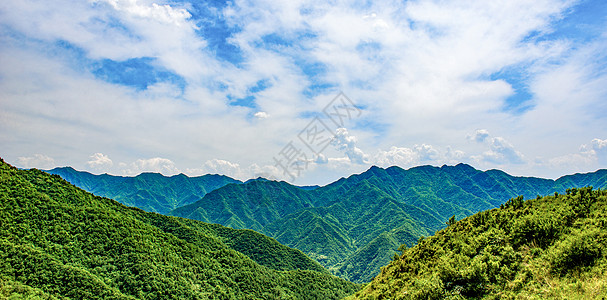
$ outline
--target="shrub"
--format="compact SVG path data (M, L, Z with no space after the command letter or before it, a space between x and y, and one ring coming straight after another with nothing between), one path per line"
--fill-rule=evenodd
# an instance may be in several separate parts
M553 242L560 234L560 223L557 218L550 215L539 215L534 214L530 215L527 215L516 220L512 227L512 241L514 246L518 248L523 245L533 242L541 248L544 249L553 243Z
M579 235L571 235L566 239L557 245L552 258L553 272L563 275L573 270L582 268L592 266L596 260L602 256L602 252L600 244L597 241L597 231L592 231Z

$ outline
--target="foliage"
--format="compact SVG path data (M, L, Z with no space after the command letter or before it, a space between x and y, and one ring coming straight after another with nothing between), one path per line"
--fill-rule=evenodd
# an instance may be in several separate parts
M607 296L607 280L605 273L607 266L607 254L604 250L607 244L607 191L585 187L568 189L565 195L541 197L526 201L516 197L500 208L481 212L454 223L411 248L407 249L387 266L382 268L381 274L351 299L450 299L472 298L477 299L547 299L599 299Z
M430 236L447 225L476 212L503 206L516 208L523 203L523 199L556 192L565 193L567 188L589 183L599 187L607 187L607 169L591 173L566 176L556 181L536 178L514 177L500 171L493 170L482 172L464 164L453 166L433 167L425 166L404 170L395 166L386 169L371 167L367 172L341 179L329 185L312 189L302 189L284 182L262 181L249 182L241 185L228 185L211 192L197 202L175 209L172 215L216 223L235 228L249 228L275 238L280 242L302 251L319 262L334 274L355 282L368 282L389 262L400 244L414 245L421 236ZM553 217L539 220L521 220L518 229L517 238L522 241L535 238L540 245L557 233L559 224Z
M95 196L77 188L57 176L34 170L22 171L0 161L0 297L14 298L47 299L63 298L68 299L338 299L357 290L356 285L333 276L301 252L284 246L269 238L249 230L236 230L201 222L145 212L136 208L130 208L109 199Z

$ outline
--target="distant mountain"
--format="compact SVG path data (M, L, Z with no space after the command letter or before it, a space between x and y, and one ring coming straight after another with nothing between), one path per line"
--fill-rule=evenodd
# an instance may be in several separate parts
M93 195L75 187L59 177L36 170L19 170L0 160L0 298L24 299L339 299L356 291L358 286L334 276L300 251L283 246L273 239L250 230L237 230L214 224L144 212L140 209L127 207L113 200ZM120 179L104 177L109 180Z
M528 199L557 192L562 193L568 188L581 187L589 185L599 188L607 188L607 170L600 170L593 173L569 175L556 180L527 177L515 177L498 170L481 171L465 164L439 167L422 166L405 170L398 167L383 168L372 167L366 172L341 179L329 185L308 190L296 187L284 182L266 181L254 181L240 185L231 184L210 192L200 200L172 211L172 215L219 224L235 228L246 228L255 230L275 238L281 243L303 251L329 269L334 274L355 282L368 282L379 272L379 268L388 263L400 244L414 245L421 236L430 236L445 226L445 222L452 216L460 219L477 212L498 207L509 199L521 195Z
M242 182L223 175L205 175L197 177L189 177L183 174L167 177L157 173L145 173L132 177L113 176L108 174L98 175L76 170L70 167L63 167L46 171L47 173L59 175L69 182L89 192L99 196L106 197L116 200L126 205L140 208L146 211L167 214L175 208L195 202L211 191L231 183L242 183Z
M513 198L500 208L481 212L451 224L431 237L423 239L415 246L409 249L403 248L372 282L355 295L346 299L605 299L607 295L605 284L607 280L607 230L607 190L567 189L565 196L558 194L524 201L522 197ZM589 182L589 176L568 176L558 182Z

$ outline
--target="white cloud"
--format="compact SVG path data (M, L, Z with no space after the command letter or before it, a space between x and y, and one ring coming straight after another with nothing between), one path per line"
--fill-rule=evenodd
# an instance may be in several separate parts
M490 135L487 129L479 129L472 135L468 135L468 139L481 143L485 141Z
M317 155L315 161L314 159L314 163L319 164L327 164L328 162L328 158L324 155L322 153Z
M214 174L223 174L229 176L240 177L242 171L239 164L220 159L211 159L213 160L208 160L203 164L203 169L205 173Z
M448 146L447 149L445 156L446 160L446 163L454 164L461 163L466 157L466 153L463 151L459 150L455 150L450 146Z
M421 162L428 161L434 161L440 158L440 154L439 153L434 147L430 145L423 144L421 145L415 145L414 147L414 151L418 153L419 159Z
M249 176L245 176L247 177L242 180L249 178L256 178L260 177L271 180L289 180L291 177L280 170L275 166L271 165L258 166L257 164L252 164L248 169Z
M587 144L582 144L579 148L579 152L562 155L546 159L539 158L536 162L537 166L542 167L546 167L552 169L560 170L572 168L582 168L585 170L592 170L592 167L599 165L601 163L607 163L607 140L603 140L598 138L594 138Z
M586 152L576 153L559 156L545 160L540 159L536 163L540 166L558 169L585 166L592 165L596 163L596 157L590 153Z
M150 172L159 173L165 175L175 175L180 173L179 169L177 169L173 161L165 158L155 157L157 158L143 159L139 159L134 162L130 164L122 171L124 175L134 176L144 172Z
M503 138L501 137L493 137L490 146L492 150L484 154L488 156L484 159L490 159L497 163L503 163L505 159L505 161L510 163L519 164L524 162L524 158L523 154L515 149L513 145Z
M603 163L607 162L607 139L603 140L598 138L594 138L589 145L583 144L580 148L581 153L591 157L595 157L599 162Z
M106 155L105 155L101 153L96 153L89 157L92 159L88 161L87 164L90 167L94 169L106 169L112 166L113 164L112 160Z
M387 167L394 165L403 167L410 166L418 162L418 156L416 152L409 148L392 146L388 151L379 151L377 155L375 156L374 161L378 166Z
M406 168L420 164L429 164L438 165L443 163L450 162L454 157L460 159L464 157L464 152L457 150L453 150L448 146L446 152L442 153L433 146L432 145L424 144L419 145L415 144L412 148L391 146L393 147L386 151L380 149L374 157L373 163L379 166L386 167L394 165Z
M340 89L365 110L364 121L355 127L357 139L344 132L335 143L345 157L335 158L332 152L309 160L310 167L317 171L340 166L344 175L367 163L408 166L423 163L458 162L474 157L481 166L499 166L508 170L528 171L533 157L560 157L577 150L570 147L586 143L587 149L575 154L581 162L593 150L597 158L583 163L587 168L600 166L604 151L600 143L586 142L602 134L607 125L606 112L607 78L603 69L607 44L605 36L586 43L543 35L555 29L554 23L575 9L576 1L560 0L435 1L371 2L362 6L355 2L313 3L306 1L232 1L203 17L186 3L139 0L57 1L27 0L0 3L1 40L0 53L0 139L8 141L5 150L11 158L42 151L60 161L92 168L137 172L143 169L187 170L212 156L240 162L234 166L224 165L225 171L247 179L257 172L277 173L266 163L311 120L303 115L319 112ZM184 86L159 82L140 92L95 78L86 64L104 59L119 61L152 56L154 66L169 70L185 79ZM516 91L509 79L494 80L492 74L518 68L532 98L526 111L517 114L503 109L505 100ZM239 63L234 65L218 57L203 31L225 21L233 32L225 42L238 49ZM107 148L115 162L132 162L141 157L166 156L176 160L162 163L109 164L86 155ZM230 106L227 99L248 97L259 81L267 82L267 87L255 93L254 108ZM311 96L304 92L312 83L330 87ZM369 148L382 149L375 155L366 153ZM490 137L489 130L508 138ZM277 39L277 43L268 42L267 35ZM577 170L574 163L566 170Z
M187 169L186 173L191 176L207 174L217 174L224 175L243 181L254 178L262 177L271 180L289 180L290 176L286 174L273 165L259 165L255 163L243 168L240 164L220 159L213 159L211 160L207 160L200 169Z
M347 128L338 128L335 133L332 143L337 149L339 151L343 151L350 160L352 162L358 164L364 164L368 163L368 155L363 152L360 148L356 147L357 141L356 137L349 134Z
M603 140L598 138L594 138L590 143L590 146L588 146L584 145L583 148L586 149L590 147L595 151L600 152L602 152L607 151L607 139Z
M54 159L48 156L41 154L35 154L28 157L18 157L17 164L19 167L28 168L49 169L55 167L55 163Z
M269 115L265 112L259 111L261 112L256 112L254 115L255 118L261 119L265 119L269 117Z
M149 18L163 23L172 24L180 26L184 25L191 15L186 9L176 9L168 5L159 5L155 3L148 5L142 4L143 1L131 0L104 0L115 9L119 11L124 11L131 15L142 18Z
M499 165L510 164L521 164L525 162L524 156L520 151L516 150L512 144L502 137L494 137L490 135L488 130L480 129L473 135L469 136L469 138L479 143L483 143L489 146L489 150L485 151L480 155L473 156L472 158L480 162L486 162Z

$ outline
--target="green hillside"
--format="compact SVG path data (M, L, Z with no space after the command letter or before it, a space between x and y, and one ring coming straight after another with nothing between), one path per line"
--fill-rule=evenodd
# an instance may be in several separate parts
M92 195L70 184L59 177L36 170L19 170L0 160L0 298L85 299L338 299L356 291L356 285L331 275L318 264L299 251L284 246L272 239L250 230L237 230L196 221L161 215L127 207L113 200Z
M563 193L568 188L590 185L597 187L607 187L607 169L592 173L571 175L555 180L526 177L514 177L498 170L481 171L464 164L454 166L433 167L423 166L405 170L397 167L383 168L373 167L364 173L341 179L327 186L306 190L282 182L264 181L255 181L239 185L227 185L211 192L197 202L176 209L170 214L178 216L220 224L236 228L249 228L275 238L283 244L301 250L340 277L356 282L368 282L378 273L380 267L387 264L400 244L414 245L420 236L429 236L443 228L446 221L454 215L458 220L477 212L497 207L512 197L522 195L527 198L559 192Z
M167 214L175 208L195 202L211 191L231 183L240 183L242 182L223 175L206 175L195 177L191 177L181 174L168 177L157 173L145 173L132 177L115 176L106 174L96 175L87 172L77 171L70 167L63 167L45 171L51 174L56 174L78 187L96 195L113 199L128 206L137 207L146 211Z
M351 299L576 299L605 299L607 295L607 197L607 190L577 189L568 189L565 195L557 194L525 201L521 197L513 198L500 208L481 212L457 222L453 222L435 235L421 240L416 246L405 250L383 269L379 275Z

